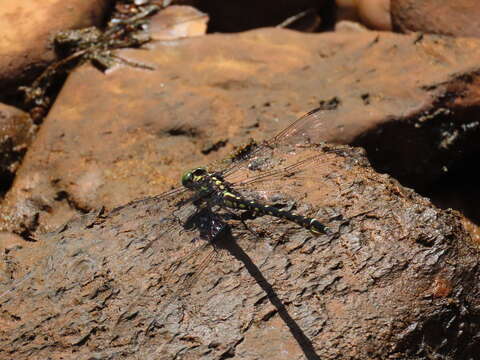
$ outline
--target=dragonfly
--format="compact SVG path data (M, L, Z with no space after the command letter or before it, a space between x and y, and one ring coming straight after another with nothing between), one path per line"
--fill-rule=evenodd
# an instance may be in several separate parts
M195 168L184 173L181 179L182 186L157 196L157 200L166 203L164 213L171 220L171 224L165 227L160 235L144 247L145 252L154 243L168 237L172 237L175 231L191 231L197 235L192 237L192 244L204 239L203 243L171 263L162 275L164 284L179 282L178 288L172 291L162 305L167 306L181 298L183 293L193 285L207 268L221 255L219 248L222 241L232 230L231 222L235 222L255 238L259 236L249 228L248 222L259 217L267 217L286 221L305 229L314 236L331 235L331 229L316 217L284 208L281 195L282 179L287 178L302 182L302 173L316 165L323 160L326 154L316 154L279 166L272 170L270 164L273 149L280 149L280 153L294 152L298 148L311 143L321 125L327 109L322 107L313 110L298 119L275 136L252 149L248 148L233 155L229 164L213 165L214 171L203 168ZM268 193L281 204L271 204L259 198ZM298 204L291 204L290 208L303 206ZM254 174L249 177L246 173ZM271 185L276 184L277 188Z
M320 159L318 155L272 170L259 171L265 158L271 157L270 150L284 146L299 146L310 143L312 138L321 127L325 112L331 110L327 107L321 107L313 110L299 118L272 138L258 145L240 150L228 160L229 164L222 163L212 165L222 168L209 171L205 168L197 168L184 173L181 180L182 186L153 197L157 201L163 204L168 225L164 226L159 236L146 244L143 248L144 253L155 243L172 236L175 231L192 231L198 234L191 239L193 243L204 240L203 244L197 247L190 253L173 262L166 271L167 274L174 274L178 268L196 258L201 258L188 272L187 281L183 281L182 289L188 288L219 255L218 246L221 239L230 229L229 221L239 222L249 231L246 221L264 216L287 220L309 231L314 235L330 234L329 228L316 218L258 200L258 193L248 194L254 186L259 188L259 184L276 182L281 185L283 176L298 179L302 171L314 165ZM17 285L10 288L6 287L0 294L0 299L14 291L16 287L29 279L33 275L33 270L18 281ZM281 198L279 189L270 188L261 190L262 194L274 192L274 197ZM246 170L258 174L240 180ZM123 207L136 203L134 201L112 211L120 211ZM208 249L209 253L202 258L199 254Z
M28 303L30 307L22 307L36 314L45 311L57 314L59 319L68 312L85 311L83 306L58 306L70 296L82 296L84 289L80 284L87 286L93 282L113 281L118 294L114 306L117 311L107 322L109 330L104 334L122 333L122 327L131 326L130 320L137 317L147 336L160 341L172 354L178 342L162 341L164 334L190 334L189 327L194 326L214 333L215 324L208 330L198 317L194 324L181 319L202 304L204 287L209 286L209 296L218 285L224 290L229 281L217 271L241 271L243 281L261 284L259 289L255 286L245 287L249 308L269 290L260 272L253 276L246 262L235 256L239 261L222 261L227 256L232 255L228 246L235 243L255 246L255 261L260 269L274 259L289 262L280 252L285 250L284 241L295 246L323 247L332 241L331 231L337 229L334 210L311 205L319 203L311 198L315 184L329 185L320 179L331 173L327 160L347 156L336 152L339 147L318 146L314 144L327 110L318 109L303 116L271 139L257 145L240 150L227 161L201 168L190 170L183 174L181 186L151 198L138 200L113 210L106 215L94 212L64 226L45 242L45 247L52 247L36 266L23 277L7 284L0 292L0 306L19 310L18 303ZM222 306L216 306L210 297L202 311L207 319L224 319L230 316L211 312L222 312ZM36 299L44 300L52 306L30 304L26 294L34 294ZM36 329L36 320L26 317L21 323ZM72 282L63 298L63 284L68 281ZM10 333L14 338L19 330L14 323ZM227 342L235 342L235 332L224 334L231 337ZM276 307L281 309L282 305L270 294ZM224 293L219 293L218 301L224 301ZM96 313L89 313L92 321L96 321ZM198 294L186 294L198 290ZM249 323L244 318L238 321Z

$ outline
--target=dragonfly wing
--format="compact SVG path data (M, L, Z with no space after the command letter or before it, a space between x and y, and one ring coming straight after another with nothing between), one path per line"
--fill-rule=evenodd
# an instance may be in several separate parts
M328 114L332 109L324 107L320 107L311 111L299 118L268 141L269 144L284 145L293 145L318 143L319 135L324 127Z
M202 245L181 259L175 261L169 271L164 274L161 279L162 283L169 287L169 290L164 300L161 301L161 308L159 312L160 316L161 316L167 307L174 302L182 302L182 297L187 291L193 287L204 271L208 268L210 264L214 262L220 253L206 243Z
M249 162L269 148L280 147L285 145L294 146L316 143L321 139L321 132L327 118L328 112L332 110L325 107L315 109L300 117L286 128L270 139L257 146L248 146L244 154L235 159L222 171L222 175L226 177L230 176L243 167L248 166Z
M294 151L284 152L282 148L265 149L257 154L256 158L250 161L247 166L242 167L230 173L226 180L231 183L233 188L246 199L268 206L276 206L308 218L318 218L322 222L331 215L325 215L326 207L335 206L336 200L339 195L339 184L342 183L337 174L344 161L344 154L331 150L326 146L316 146L312 145L298 148Z

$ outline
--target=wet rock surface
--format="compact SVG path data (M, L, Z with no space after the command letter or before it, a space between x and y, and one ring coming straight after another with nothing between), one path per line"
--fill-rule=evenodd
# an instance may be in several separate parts
M414 359L441 356L458 359L474 358L479 351L478 330L478 252L454 213L435 208L429 202L389 177L372 171L362 152L346 147L310 147L295 149L265 148L227 177L246 196L295 205L297 212L317 218L331 229L331 234L316 235L287 221L265 216L246 220L248 229L232 217L227 221L229 228L216 243L217 250L205 248L197 230L186 229L186 220L194 207L188 203L178 204L185 196L178 192L137 201L105 214L92 212L39 239L42 251L25 249L10 260L22 265L2 284L1 305L0 355L7 358L15 354L15 359L91 357L186 359L265 358L281 353L288 358L311 359ZM194 276L209 253L215 258L199 277ZM287 172L285 166L307 163ZM193 257L185 256L195 250Z
M478 21L480 14L480 4L474 0L443 1L429 0L396 0L392 1L391 10L393 25L395 29L404 32L412 32L414 31L428 33L470 37L480 37L480 25Z

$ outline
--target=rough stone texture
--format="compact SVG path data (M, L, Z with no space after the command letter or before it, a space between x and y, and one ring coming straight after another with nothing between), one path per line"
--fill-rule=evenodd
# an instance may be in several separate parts
M290 223L266 216L247 221L248 230L238 221L228 219L232 231L218 239L216 252L204 247L196 230L186 230L185 220L194 206L178 204L186 195L178 192L134 202L108 214L90 213L41 238L42 250L12 251L10 261L24 266L10 273L0 296L0 358L24 359L82 359L101 358L130 359L369 359L474 359L480 350L479 325L478 251L474 248L455 214L437 209L426 200L387 176L374 173L360 152L346 147L311 147L297 149L263 148L249 162L227 177L246 195L285 204L295 204L299 213L316 217L330 227L332 234L316 236ZM208 253L216 258L200 276L187 279L195 273ZM286 172L284 167L292 164L303 164Z
M52 35L61 30L81 28L101 24L107 10L112 2L111 0L71 0L67 1L59 0L48 0L42 1L28 0L26 1L3 1L0 10L0 26L2 33L0 40L1 55L0 60L0 87L4 96L6 90L13 89L20 84L30 81L45 67L56 58L51 45Z
M469 234L472 239L472 241L476 244L477 248L480 248L480 230L479 226L467 218L463 217L462 222L463 225L465 229Z
M16 108L0 103L0 189L0 193L6 191L11 185L14 175L20 164L22 158L33 138L36 128L28 114Z
M461 0L449 1L427 0L393 0L391 7L391 13L393 25L396 30L404 32L418 32L470 37L468 36L480 37L480 23L478 20L480 17L480 3L476 0Z
M24 238L16 234L4 232L0 232L0 246L1 250L0 271L0 284L8 284L11 280L11 274L18 274L18 276L24 276L22 272L30 262L23 264L18 264L15 260L18 251L24 251L31 247L36 247L35 242L26 242ZM2 285L2 289L5 290L3 287Z
M408 36L385 33L339 34L304 34L282 29L264 29L233 35L210 35L198 38L152 43L147 50L122 50L117 53L130 60L154 66L154 72L120 65L105 74L87 65L72 73L26 157L13 186L2 205L2 229L17 232L50 230L60 225L74 213L102 207L111 208L137 198L157 194L176 184L183 170L224 157L251 137L257 140L268 138L304 112L323 103L335 109L318 120L311 132L312 140L356 144L365 147L376 169L390 173L408 185L427 184L442 175L451 165L478 150L479 82L478 78L480 43L477 39Z

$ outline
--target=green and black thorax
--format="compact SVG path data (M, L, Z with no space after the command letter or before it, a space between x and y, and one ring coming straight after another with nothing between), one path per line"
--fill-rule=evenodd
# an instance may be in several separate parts
M328 229L316 219L295 214L289 211L282 210L272 206L263 204L257 201L247 199L233 189L231 184L226 181L218 174L208 172L203 168L197 168L192 171L186 172L182 177L182 184L183 186L196 192L201 199L207 199L217 205L228 208L233 209L250 211L257 216L268 215L288 220L293 222L317 234L328 232Z

